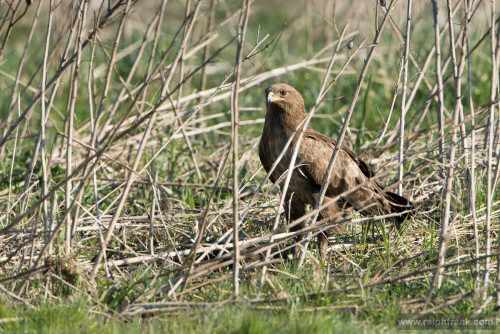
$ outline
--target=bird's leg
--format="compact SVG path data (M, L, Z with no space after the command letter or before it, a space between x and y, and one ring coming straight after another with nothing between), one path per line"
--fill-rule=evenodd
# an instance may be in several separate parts
M340 235L343 233L344 229L342 225L337 225L320 232L317 237L318 239L317 243L319 254L321 259L326 260L327 251L328 247L328 237L335 234ZM341 216L343 206L343 202L335 202L330 205L326 208L321 211L318 217L317 221L320 221L328 217L328 223L334 222L338 220ZM324 201L328 201L331 199L326 196Z
M320 232L318 235L318 245L320 258L324 260L326 258L328 246L328 238L325 232Z
M302 217L306 212L306 204L302 201L293 193L288 193L285 199L285 214L288 224L290 224L294 221ZM296 245L293 252L297 255L300 250L300 243L304 237L303 235L298 235L295 241ZM291 232L297 231L301 229L305 226L304 222L301 223L290 228Z

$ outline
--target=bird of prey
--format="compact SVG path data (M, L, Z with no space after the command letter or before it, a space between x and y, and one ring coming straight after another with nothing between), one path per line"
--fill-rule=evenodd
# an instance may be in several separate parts
M386 190L373 179L374 171L350 149L342 145L338 151L323 203L326 203L337 196L341 197L320 212L318 220L336 221L345 209L351 207L364 215L400 213L411 208L411 204L407 199ZM290 137L294 136L289 147L269 177L274 184L287 172L300 131L295 131L306 115L304 103L302 96L295 88L283 83L278 83L270 86L265 90L267 109L263 131L259 147L259 157L264 168L268 172L283 150ZM287 192L285 196L285 214L289 224L303 216L306 212L306 205L315 205L328 164L336 144L336 140L318 132L308 125L302 138ZM328 242L327 235L342 232L342 226L337 225L318 235L318 246L321 259L326 256ZM391 219L398 227L408 214L404 214L393 216ZM303 228L304 223L291 227L292 231Z

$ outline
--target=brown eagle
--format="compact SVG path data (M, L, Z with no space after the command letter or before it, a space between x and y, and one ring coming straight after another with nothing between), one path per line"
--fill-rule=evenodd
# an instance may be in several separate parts
M321 211L318 220L331 218L332 221L338 220L340 214L347 208L352 207L363 215L399 213L410 209L411 204L407 199L386 190L372 179L374 173L368 165L363 161L350 149L342 145L338 152L323 203L327 202L336 196L341 195L340 199ZM316 131L308 125L303 136L296 160L294 169L285 198L285 213L288 224L306 214L306 205L315 205L328 164L336 144L335 140ZM292 87L283 83L270 85L265 91L267 110L263 131L259 147L259 157L266 171L269 171L283 150L287 142L300 123L306 116L304 102L300 93ZM297 142L299 131L296 131L289 148L270 176L271 181L275 183L287 172L293 152ZM328 244L327 235L333 233L342 233L342 226L336 226L318 235L318 246L321 258L325 258ZM398 226L406 217L406 213L390 219ZM297 230L303 227L303 222L290 230Z

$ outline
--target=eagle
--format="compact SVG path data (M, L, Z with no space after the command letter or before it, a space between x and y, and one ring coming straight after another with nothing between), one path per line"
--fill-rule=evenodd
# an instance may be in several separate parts
M384 214L397 213L390 218L398 228L407 217L411 204L409 200L392 192L387 191L373 179L374 171L350 149L342 144L338 151L324 199L323 204L340 195L339 199L320 211L318 220L336 221L345 210L351 207L363 215ZM299 136L301 123L306 116L304 101L300 93L288 84L278 83L268 87L265 92L267 110L262 135L259 146L259 157L264 169L268 172L279 157L289 140L293 136L291 143L284 155L270 175L270 180L274 183L282 180L288 169ZM303 216L306 212L307 205L314 206L318 197L325 173L336 144L336 140L318 132L308 125L301 141L289 185L285 197L285 214L288 225ZM327 230L317 235L319 256L324 259L327 251L329 235L343 233L342 225L335 225ZM304 228L304 222L291 228L292 232ZM299 241L304 237L298 236Z

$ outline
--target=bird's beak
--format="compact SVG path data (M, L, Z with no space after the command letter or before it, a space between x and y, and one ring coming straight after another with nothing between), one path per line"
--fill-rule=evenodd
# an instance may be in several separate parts
M276 97L274 93L273 92L269 92L267 96L267 103L270 103L275 102L280 100L284 100L284 99L280 97Z

